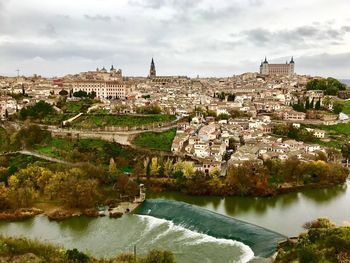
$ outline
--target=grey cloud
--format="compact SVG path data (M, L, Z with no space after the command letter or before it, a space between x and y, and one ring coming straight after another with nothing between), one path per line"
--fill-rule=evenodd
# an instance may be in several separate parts
M94 46L85 46L81 44L77 44L70 42L56 41L52 43L40 44L35 43L31 42L17 41L19 42L4 42L0 43L0 54L5 57L11 58L22 59L31 59L37 57L41 57L45 59L57 59L69 57L82 57L88 59L95 59L110 56L114 49L105 47L98 48Z
M301 56L300 58L296 58L296 62L297 72L301 72L307 74L341 77L347 76L349 78L349 74L348 70L350 67L350 53L331 54L327 53L324 53L311 56Z
M111 17L110 16L98 15L89 15L85 14L84 17L89 20L96 21L110 22L111 21Z
M324 26L310 26L306 25L308 26L303 26L292 29L286 30L271 31L263 28L257 28L242 32L246 39L251 42L258 46L263 46L270 45L274 43L281 45L300 46L304 46L304 47L322 44L325 42L333 43L335 41L338 43L342 41L346 33L350 32L349 27L345 26L340 28L331 28Z
M199 5L202 0L195 0L197 1L189 0L129 0L129 5L133 6L144 7L142 8L160 9L164 7L172 7L172 8L184 10L185 9L189 9Z
M50 36L48 37L56 36L57 34L57 32L55 26L54 26L50 23L49 23L45 25L45 27L40 30L39 31L40 35L41 35Z
M345 32L350 32L350 26L343 26L341 29Z

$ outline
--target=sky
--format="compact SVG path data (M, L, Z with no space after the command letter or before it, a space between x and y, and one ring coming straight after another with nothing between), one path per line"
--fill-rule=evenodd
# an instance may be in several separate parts
M49 77L72 74L104 67L108 69L113 65L122 69L125 76L147 76L152 56L154 58L158 75L180 75L208 77L220 77L258 71L261 60L266 56L269 62L284 63L293 56L296 63L296 73L341 78L350 78L350 0L344 0L203 0L27 0L0 0L0 75L12 76L17 74L16 70L20 69L20 74L29 75L37 74Z

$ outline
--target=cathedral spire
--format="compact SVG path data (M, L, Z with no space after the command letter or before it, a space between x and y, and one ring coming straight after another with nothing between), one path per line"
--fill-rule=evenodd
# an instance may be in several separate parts
M153 78L151 77L156 77L156 72L155 65L153 57L152 57L150 69L149 76L149 77Z

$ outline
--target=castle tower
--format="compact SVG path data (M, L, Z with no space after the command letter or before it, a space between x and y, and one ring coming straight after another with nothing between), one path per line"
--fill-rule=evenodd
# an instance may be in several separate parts
M294 75L295 68L295 64L294 59L292 56L290 63L289 62L290 68L290 74L288 75Z
M264 75L268 75L269 73L269 66L266 56L264 62L261 63L260 68L260 74Z
M156 71L154 61L152 57L152 59L150 68L149 77L151 78L156 77Z

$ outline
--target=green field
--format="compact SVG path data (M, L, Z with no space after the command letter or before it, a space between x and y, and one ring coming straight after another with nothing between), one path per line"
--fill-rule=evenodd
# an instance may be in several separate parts
M350 135L350 123L338 123L340 124L332 125L315 125L311 126L322 130L323 130L327 131L329 134L338 135Z
M163 114L155 115L135 116L131 115L96 115L88 114L90 115L85 115L81 117L72 123L72 127L89 129L94 128L100 128L108 126L127 127L136 127L145 125L156 124L164 123L172 121L176 119L174 115L167 115Z
M65 113L70 113L77 114L81 112L86 112L88 108L92 106L94 103L99 102L94 100L88 99L81 99L83 100L74 101L70 101L64 102L60 108Z
M350 101L345 101L341 103L343 104L343 109L342 112L344 112L346 114L350 115Z
M166 151L171 151L171 148L173 140L176 134L176 128L174 128L167 131L159 133L154 132L150 132L142 133L137 136L134 141L134 144L140 147L148 149Z
M103 164L108 164L111 157L116 157L121 156L132 161L136 154L132 149L124 147L116 143L113 143L106 141L94 139L80 139L80 140L61 138L53 138L41 144L34 147L34 150L45 155L72 162L99 162Z

